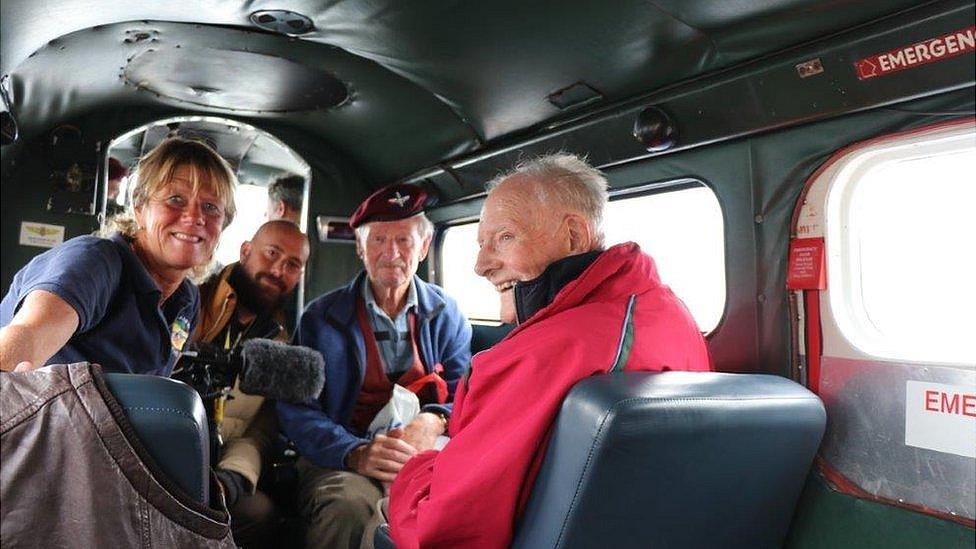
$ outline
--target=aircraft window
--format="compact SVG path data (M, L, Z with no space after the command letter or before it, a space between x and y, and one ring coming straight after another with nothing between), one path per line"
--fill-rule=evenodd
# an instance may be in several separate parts
M668 192L659 192L636 197L622 197L609 203L604 227L608 245L633 240L655 259L661 279L684 301L703 332L710 332L719 324L724 310L726 298L724 228L722 213L716 196L710 188L702 185Z
M478 222L448 227L445 231L441 245L438 264L441 268L441 284L448 293L457 300L462 311L471 321L485 321L493 323L499 322L499 297L493 286L485 279L475 274L474 269L478 254L477 240Z
M972 291L973 274L976 270L976 255L971 252L971 238L976 232L976 220L971 211L976 201L976 187L968 175L976 164L976 136L971 133L920 141L917 137L893 142L885 149L852 152L828 196L826 216L829 272L836 277L828 283L841 290L829 293L839 329L850 343L865 353L886 359L952 363L976 367L976 348L971 344L972 328L976 322L976 292Z
M608 246L627 241L635 241L656 260L661 278L686 304L703 331L708 332L714 329L721 319L726 297L723 218L717 198L708 187L698 185L674 190L636 196L621 196L613 198L607 209L604 229ZM476 241L478 222L449 227L445 230L439 254L440 280L446 290L457 299L462 310L471 320L497 322L499 318L497 293L489 283L474 273L477 250Z
M266 187L252 184L239 184L235 193L235 202L237 213L234 220L221 234L220 240L214 256L221 265L228 265L240 259L240 247L243 242L251 238L262 224L267 221L268 192Z

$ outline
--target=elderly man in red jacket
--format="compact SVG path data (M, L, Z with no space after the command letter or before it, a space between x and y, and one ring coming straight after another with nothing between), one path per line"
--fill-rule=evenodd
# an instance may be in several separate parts
M575 156L562 154L535 159L489 183L489 193L483 207L478 237L480 251L475 269L495 286L500 295L502 320L518 325L502 342L474 357L469 377L458 389L448 430L451 440L441 451L420 452L403 467L392 486L388 511L391 532L398 549L446 547L484 548L507 547L533 485L557 411L570 388L583 378L618 370L710 370L710 361L702 334L682 302L660 280L653 260L631 242L605 249L601 225L607 198L606 181L602 174ZM432 440L409 440L417 449L432 448Z

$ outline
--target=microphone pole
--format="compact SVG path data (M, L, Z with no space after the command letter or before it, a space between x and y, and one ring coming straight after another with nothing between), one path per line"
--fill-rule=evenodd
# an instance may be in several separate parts
M231 362L240 359L241 347L245 340L255 338L272 339L278 336L284 329L280 324L268 315L258 315L252 321L238 336L233 344L227 352ZM216 448L222 447L222 437L220 433L220 429L223 423L226 406L226 402L234 398L230 393L237 384L241 374L240 370L236 368L229 385L221 387L219 392L215 395L213 403L213 421L216 434ZM266 324L269 326L265 333L257 336L248 335L252 328L261 327Z

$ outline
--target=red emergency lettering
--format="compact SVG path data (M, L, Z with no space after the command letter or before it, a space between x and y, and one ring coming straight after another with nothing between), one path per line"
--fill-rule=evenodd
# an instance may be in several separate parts
M858 78L864 80L907 69L974 51L976 47L976 26L955 32L861 59L854 63Z
M951 399L949 393L941 393L940 403L942 412L946 413L959 414L959 394L951 394Z
M972 417L976 417L976 395L971 394L963 395L962 404L962 414L968 416Z
M926 390L924 393L924 407L925 411L940 413L970 416L971 417L976 417L976 394L970 394L954 393L936 390Z

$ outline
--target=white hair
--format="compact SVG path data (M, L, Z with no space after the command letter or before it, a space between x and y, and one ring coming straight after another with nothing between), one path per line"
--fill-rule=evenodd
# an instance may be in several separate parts
M500 174L486 184L486 188L489 194L504 181L516 176L525 176L543 184L535 185L537 198L543 205L554 201L581 214L589 220L594 230L598 245L602 247L604 241L603 224L605 208L608 200L607 181L603 173L589 165L583 157L568 153L560 152L520 162L513 170Z
M434 225L426 216L423 212L406 219L418 220L417 229L419 230L421 238L425 239L433 234L434 229ZM371 222L367 222L355 228L355 233L358 241L359 240L365 237L366 229Z

